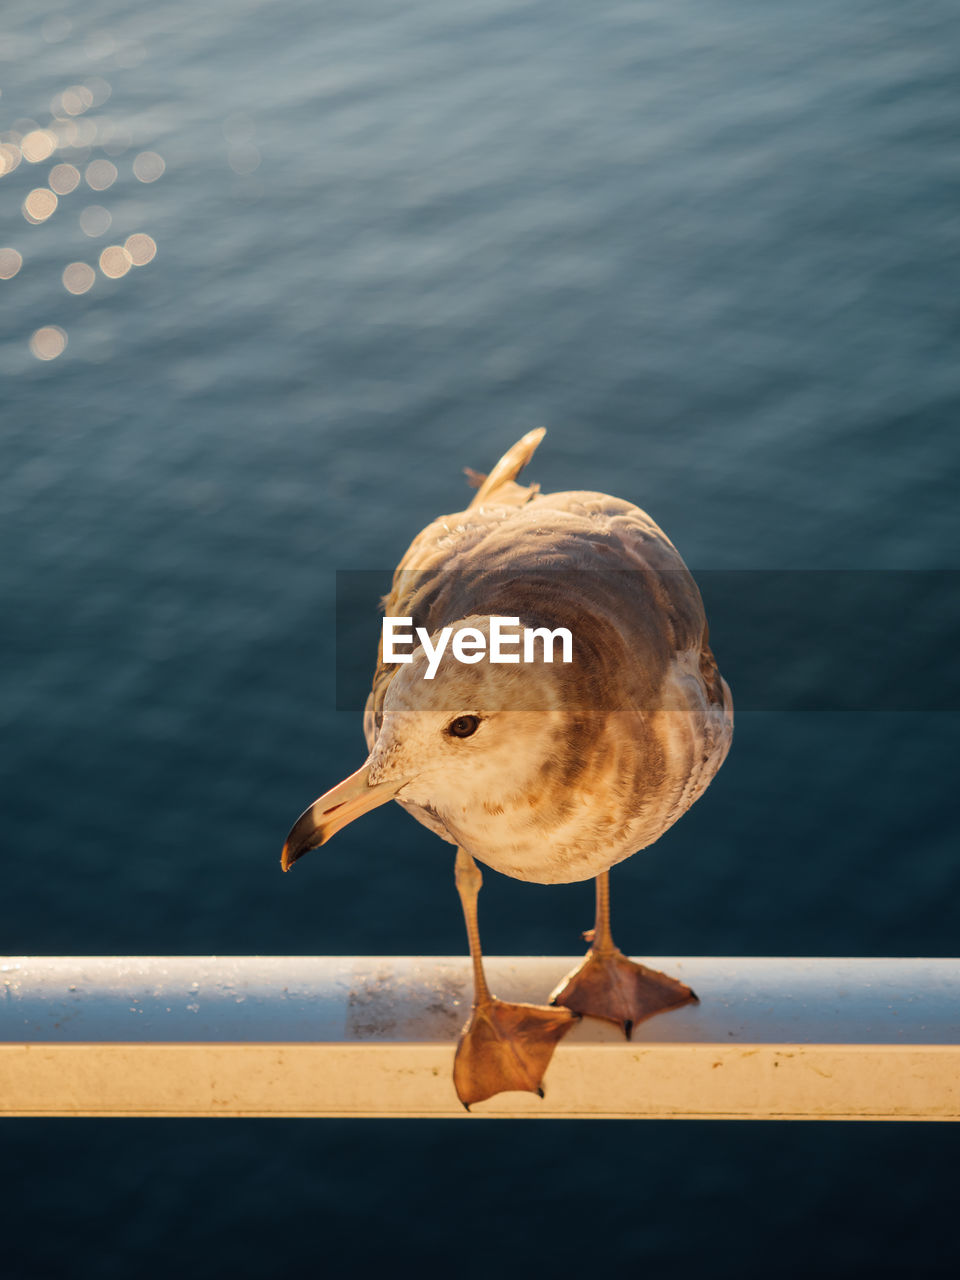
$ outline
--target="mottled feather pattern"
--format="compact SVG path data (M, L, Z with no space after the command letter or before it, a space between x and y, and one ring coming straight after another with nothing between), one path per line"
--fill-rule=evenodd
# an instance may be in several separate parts
M732 701L707 642L708 633L700 594L675 547L648 514L624 500L593 492L542 493L515 483L516 467L496 467L466 510L437 518L416 537L399 564L383 608L389 615L409 617L431 635L462 620L496 614L519 617L524 625L571 628L576 658L572 667L478 665L458 670L450 713L480 706L513 718L518 746L527 739L542 752L532 795L492 790L475 813L466 806L434 804L402 791L397 800L433 831L499 870L521 879L555 882L591 877L657 839L700 795L721 765L732 737ZM365 718L368 746L377 743L389 689L403 667L384 663L380 654ZM476 757L478 769L492 768L495 755Z

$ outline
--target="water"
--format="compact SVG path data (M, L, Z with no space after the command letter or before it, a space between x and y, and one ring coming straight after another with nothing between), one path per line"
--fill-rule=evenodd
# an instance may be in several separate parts
M11 953L452 953L464 947L448 849L394 807L376 812L283 878L278 845L301 807L364 757L356 713L335 708L332 621L336 569L387 569L426 520L467 500L461 466L484 468L527 428L549 426L532 474L547 489L589 486L640 502L712 583L715 651L749 672L751 630L725 612L724 573L849 570L861 583L959 568L956 478L960 26L952 3L597 3L254 4L8 3L0 20L0 132L48 126L53 95L97 77L111 87L89 152L63 152L0 177L0 244L22 254L22 269L0 285L4 779L0 946ZM569 1261L682 1275L940 1276L957 1266L950 1211L957 1142L949 1126L407 1124L15 1121L6 1123L4 1274L18 1278L86 1269L101 1275L192 1273L248 1277L319 1265L519 1270L559 1250ZM938 613L943 643L924 642L937 679L896 713L876 680L854 705L803 707L803 683L740 714L733 752L710 793L653 849L617 871L613 911L623 946L647 953L956 955L956 711L933 711L954 633ZM487 950L568 954L590 915L590 886L525 886L488 874L481 912ZM103 158L119 170L109 189L79 185L40 226L27 224L20 206L58 160L85 167ZM99 252L137 232L154 238L157 258L112 280L98 272ZM903 629L896 587L873 594L878 639ZM53 325L67 334L63 354L44 362L30 353L31 334ZM60 275L75 260L98 270L89 293L69 295ZM79 218L93 204L111 212L110 230L91 238ZM143 151L163 157L163 176L146 184L132 170Z

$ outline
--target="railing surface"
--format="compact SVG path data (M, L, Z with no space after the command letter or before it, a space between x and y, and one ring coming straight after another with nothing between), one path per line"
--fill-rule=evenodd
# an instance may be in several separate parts
M0 960L0 1115L52 1115L464 1117L450 1079L456 1037L471 1008L470 962L460 957L12 957ZM560 1043L546 1076L546 1097L510 1092L473 1107L472 1115L572 1118L960 1119L960 959L898 959L644 957L644 963L680 978L696 990L701 1003L658 1016L636 1027L629 1043L614 1026L586 1018ZM486 962L491 988L502 998L540 1003L577 958L490 957Z

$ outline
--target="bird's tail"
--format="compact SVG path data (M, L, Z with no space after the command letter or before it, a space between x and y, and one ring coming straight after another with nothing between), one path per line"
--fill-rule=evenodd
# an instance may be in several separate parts
M477 507L488 501L509 502L526 501L540 490L538 485L523 487L513 483L516 477L533 455L546 433L546 428L540 427L527 433L502 456L487 476L480 475L469 468L465 469L469 479L479 487L469 507Z

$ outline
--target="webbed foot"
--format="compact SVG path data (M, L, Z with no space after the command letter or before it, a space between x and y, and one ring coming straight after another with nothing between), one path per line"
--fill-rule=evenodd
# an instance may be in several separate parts
M530 1091L543 1096L542 1080L557 1044L579 1019L578 1014L564 1007L545 1007L520 1003L509 1003L492 998L474 1006L468 1023L462 1032L455 1057L453 1077L458 1096L465 1107L504 1091Z
M690 988L677 980L633 961L614 947L599 952L591 948L580 966L562 979L550 996L551 1004L568 1008L576 1013L608 1020L623 1027L627 1040L631 1037L633 1026L654 1015L698 1000Z

